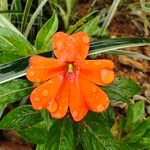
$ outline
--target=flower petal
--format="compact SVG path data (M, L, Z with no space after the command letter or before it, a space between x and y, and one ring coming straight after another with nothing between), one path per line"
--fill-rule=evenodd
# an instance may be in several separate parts
M62 32L58 32L54 34L53 38L52 43L56 57L62 61L67 62L72 62L81 59L85 59L88 53L89 47L89 37L86 33L82 32L76 33L70 36Z
M26 72L26 76L28 79L29 80L33 82L42 82L47 80L51 78L56 76L57 75L61 74L65 71L66 67L66 64L59 61L55 59L50 59L40 56L34 56L30 58L30 66L27 70Z
M47 108L49 102L51 102L54 98L54 97L58 90L60 85L61 85L62 79L63 81L63 77L62 75L54 78L53 78L50 80L41 85L33 90L30 96L30 98L33 108L38 110L39 109Z
M111 69L115 68L114 67L114 63L112 61L108 60L87 60L83 61L79 62L79 61L75 63L76 66L80 68L80 73L83 78L87 79L87 80L100 85L105 85L109 84L113 82L115 77L114 73Z
M114 68L114 64L111 60L105 59L102 59L98 60L90 60L78 61L74 63L75 65L79 67L83 70L97 70L97 71L101 69L108 69L112 70Z
M80 88L80 90L85 101L87 105L92 111L97 112L101 112L103 111L108 107L109 103L109 99L105 92L100 88L98 87L94 84L90 82L89 82L80 76L79 76L78 80Z
M77 121L79 121L87 114L88 110L87 106L86 106L84 101L80 93L78 85L74 76L74 80L72 77L70 88L70 96L69 105L70 111L74 120Z
M58 119L64 117L66 115L68 108L69 97L70 87L70 83L68 79L64 79L62 82L62 84L55 97L55 102L57 103L57 107L56 111L52 112L50 110L52 117L53 117Z

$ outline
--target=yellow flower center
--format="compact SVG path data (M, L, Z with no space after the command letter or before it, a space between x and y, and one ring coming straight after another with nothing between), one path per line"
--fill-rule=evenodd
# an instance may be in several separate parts
M69 64L68 67L68 72L71 73L73 72L73 64Z

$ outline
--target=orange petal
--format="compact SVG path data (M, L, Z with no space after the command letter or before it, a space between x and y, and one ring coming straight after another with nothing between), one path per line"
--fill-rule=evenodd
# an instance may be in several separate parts
M96 70L91 71L93 70L80 70L80 75L87 80L99 85L107 85L113 82L115 78L114 72L110 70L106 69L102 69L98 71Z
M64 117L66 114L68 109L68 102L69 102L69 90L70 90L70 83L68 79L65 79L62 81L62 84L59 90L58 90L58 93L56 94L56 96L55 96L55 102L53 105L55 104L55 106L52 107L55 107L56 105L55 103L57 103L57 109L55 111L52 112L52 111L50 111L51 112L52 117L56 118L58 119Z
M92 111L97 112L101 112L105 110L107 108L109 104L109 99L108 97L102 89L93 84L94 83L89 82L80 76L79 76L78 80L80 88L81 93L87 105Z
M108 69L112 70L114 67L114 63L110 60L105 59L102 59L98 60L90 60L78 61L74 64L79 67L80 67L81 70L98 70L99 71L101 69Z
M87 33L83 32L79 32L77 33L76 33L72 35L71 36L75 38L76 40L77 38L78 48L78 58L76 59L85 59L87 57L89 49L90 39L90 38Z
M53 99L58 90L61 83L63 79L63 76L62 75L54 78L53 78L50 80L41 85L33 90L30 96L30 98L33 108L38 110L39 109L47 108L49 101L50 103Z
M87 79L87 80L100 85L106 85L112 83L115 77L114 73L111 69L115 68L114 67L114 63L112 61L103 59L104 60L88 60L80 61L79 63L79 61L75 63L76 66L80 68L80 73L83 78Z
M78 59L85 59L88 53L89 47L89 36L85 33L81 32L70 35L70 36L62 32L58 32L54 34L53 38L52 43L56 57L62 61L71 62L76 61Z
M62 63L55 59L49 59L44 57L38 56L34 56L30 58L30 66L27 70L26 72L26 76L28 79L29 80L33 82L42 82L47 80L60 74L64 72L66 68L66 64L64 63Z
M77 121L79 121L87 114L88 110L87 106L85 104L85 102L84 102L79 90L78 84L77 83L75 77L72 77L70 88L70 96L69 105L70 111L74 120Z

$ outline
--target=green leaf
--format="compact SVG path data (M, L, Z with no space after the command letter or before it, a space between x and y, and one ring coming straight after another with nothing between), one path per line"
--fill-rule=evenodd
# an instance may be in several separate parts
M98 26L100 16L98 16L92 19L87 23L79 28L77 31L77 32L81 31L86 32L90 35L92 35L95 31Z
M0 122L0 129L9 130L13 130L13 129L15 130L31 126L36 124L42 121L43 120L41 115L40 112L41 111L36 111L32 109L32 106L28 105L23 105L25 106L20 106L16 108L11 111L6 115L4 117Z
M82 18L77 22L73 25L69 27L68 31L66 32L69 34L73 33L77 28L83 24L85 20L89 19L95 12L92 12L88 14Z
M29 57L27 57L14 61L11 62L6 64L0 65L0 84L4 83L11 80L21 77L25 75L25 71L28 65L28 61ZM52 52L46 52L39 55L45 56L49 56L50 57L52 56Z
M50 41L53 35L57 30L58 26L58 20L57 15L55 12L52 17L46 22L38 33L35 41L35 46L38 50L43 49L44 46L44 50L46 50L50 43Z
M44 147L45 149L45 145L43 144L38 144L36 148L36 150L45 150Z
M134 131L130 132L130 134L128 134L128 136L124 138L124 141L128 143L131 143L139 141L141 138L142 137L146 134L146 132L150 130L150 117L148 117L148 118L138 125Z
M109 124L107 125L111 128L114 123L115 119L115 113L114 109L111 105L102 113L101 113L104 118L105 122Z
M127 120L127 128L134 128L138 125L138 121L139 123L144 117L145 110L144 110L145 108L144 101L138 101L138 102L134 104L130 104L128 105Z
M5 103L4 105L0 105L0 119L4 111L7 106Z
M89 55L100 54L106 52L112 51L117 49L121 49L129 47L139 46L150 45L150 39L146 38L124 38L126 39L122 38L113 38L115 39L111 39L97 40L92 42L91 45L91 50L89 54Z
M16 54L12 53L6 53L8 52L3 53L5 52L0 52L0 64L8 63L9 62L20 58L20 56Z
M66 117L65 119L59 120L54 123L54 124L50 129L49 138L48 136L47 141L45 145L45 149L43 150L75 150L74 140L74 136L73 131L72 124L69 118Z
M19 55L21 57L30 55L35 53L34 50L33 46L27 41L27 39L21 36L15 32L6 28L0 27L0 50L1 52L14 53L15 55Z
M99 114L93 113L89 113L85 120L83 122L79 127L79 135L82 141L83 147L87 150L120 150L119 147L119 145L113 136L108 126L103 117Z
M46 123L42 122L38 124L33 127L29 128L27 128L23 130L18 131L17 133L22 137L28 142L34 144L41 144L45 143L48 133L47 129L45 128L45 124Z
M2 15L0 13L0 27L4 27L15 32L21 36L24 37L20 31L7 19Z
M115 101L121 101L126 102L128 103L130 99L131 98L136 94L140 92L141 91L141 87L136 83L132 80L120 77L117 77L114 82L114 83L108 86L104 87L104 86L102 87L104 90L108 95L110 99L110 100Z
M31 90L33 87L33 85L29 82L25 80L19 79L15 79L17 80L13 80L9 82L1 84L0 87L0 106L7 105L10 103L12 103L21 99L30 94Z
M113 55L124 55L129 57L133 57L137 59L142 59L149 60L150 62L150 57L137 52L128 51L124 50L114 50L109 52L108 53L109 53ZM107 52L106 52L106 53L107 53Z

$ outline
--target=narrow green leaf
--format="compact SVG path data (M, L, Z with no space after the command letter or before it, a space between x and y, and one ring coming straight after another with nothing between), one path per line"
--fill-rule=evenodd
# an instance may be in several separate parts
M110 100L115 101L120 101L127 102L127 104L132 96L133 98L133 96L141 91L141 87L136 83L132 80L120 77L116 78L116 79L113 84L110 85L105 87L102 87L104 90L108 95L110 99Z
M0 27L0 51L3 52L12 53L12 52L17 55L22 56L27 56L33 54L34 54L34 49L32 45L26 40L28 39L26 39L13 31L10 30L6 28Z
M28 61L29 57L25 57L25 58L20 59L6 64L0 65L0 84L4 83L11 80L21 77L25 75L25 71L28 65ZM52 52L46 52L39 55L47 56L51 57L52 56Z
M6 115L4 117L0 122L0 129L9 130L15 130L31 126L36 124L42 121L43 120L41 115L40 112L41 111L36 111L32 109L32 106L28 105L23 105L25 106L20 106L16 108L11 111Z
M28 16L29 16L30 9L32 5L32 1L34 0L27 0L26 3L23 15L22 19L21 28L22 34L24 32L27 25Z
M1 84L0 87L0 106L7 105L10 103L12 103L21 99L29 94L30 94L31 90L33 87L33 85L29 82L25 80L19 79L18 79L5 83Z
M111 132L107 124L104 119L100 114L90 113L89 113L87 117L80 126L79 131L80 136L83 145L86 150L120 150L119 145L111 133Z
M120 0L114 0L108 12L107 16L106 16L102 26L102 29L99 35L99 36L102 35L105 30L106 30L110 23L115 14L116 11L119 4Z
M81 19L73 25L69 27L69 28L67 32L69 34L73 33L78 27L82 25L84 21L91 17L95 12L92 12L90 13Z
M38 124L33 127L24 129L17 132L20 136L24 138L27 142L34 144L41 144L45 143L48 133L48 132L45 127L45 123L43 122L42 122Z
M15 32L21 36L24 37L20 31L8 20L2 15L0 13L0 27L4 27Z
M50 43L50 41L53 35L57 30L58 26L58 20L57 15L55 12L52 17L46 22L38 33L35 41L35 46L39 51L39 49L43 49L42 47L44 47L44 52L48 47Z
M29 37L28 36L33 24L35 21L41 10L48 0L43 0L38 6L38 7L34 13L33 14L26 28L25 33L24 32L25 37Z
M112 50L114 51L105 52L108 53L112 54L117 55L115 54L120 55L124 55L129 57L133 57L137 59L141 59L150 60L150 57L137 52L128 51L122 50Z
M111 39L97 40L92 42L91 45L91 50L89 54L89 55L100 54L106 52L112 51L117 49L121 49L129 47L139 46L150 45L150 39L146 38L125 38L127 39L121 38L113 38L115 39Z
M92 19L84 25L80 27L77 31L77 32L80 31L86 32L90 35L92 35L95 31L98 26L100 16L96 16L98 17Z
M45 145L45 149L43 150L75 150L74 139L72 124L69 118L64 118L66 119L56 121L52 127L51 126L49 136Z

